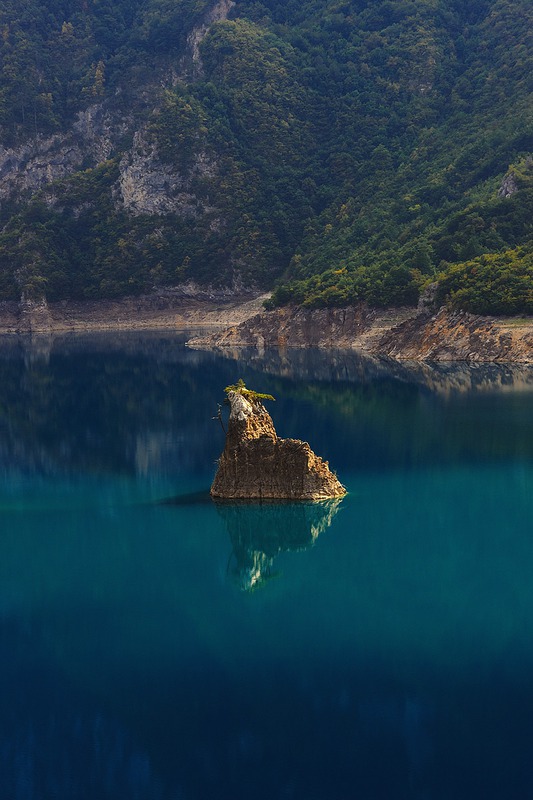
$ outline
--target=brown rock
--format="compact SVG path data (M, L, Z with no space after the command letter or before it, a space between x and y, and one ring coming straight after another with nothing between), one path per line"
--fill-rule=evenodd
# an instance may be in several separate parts
M343 496L346 491L324 461L313 453L308 443L294 439L282 439L278 437L271 418L262 403L255 399L249 399L238 392L229 391L228 398L231 408L225 446L211 490L213 498L232 499L255 499L319 500Z
M267 348L308 347L331 348L354 348L379 357L391 357L398 360L444 362L449 361L533 363L533 317L486 317L448 309L433 310L434 298L430 292L423 297L419 309L413 308L375 310L362 305L343 308L311 309L289 306L258 314L233 327L189 340L188 345L194 347L224 348L253 347L262 352Z
M263 312L239 325L207 338L195 340L195 345L204 343L219 346L236 346L281 347L285 346L308 347L312 346L327 347L351 346L354 338L371 328L375 317L375 312L362 305L340 309L331 308L323 309L307 309L300 306L288 306L267 312Z
M533 362L533 329L530 318L523 319L484 317L460 311L451 312L442 307L435 315L422 314L401 324L385 334L375 348L376 353L399 359L437 361L502 362L529 363Z

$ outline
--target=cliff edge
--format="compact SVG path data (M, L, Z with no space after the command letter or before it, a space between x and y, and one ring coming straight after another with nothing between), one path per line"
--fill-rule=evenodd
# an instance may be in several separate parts
M219 460L218 469L211 488L212 498L229 500L250 499L320 500L344 496L347 491L330 470L328 464L314 454L308 443L294 439L282 439L278 437L271 418L260 399L246 389L246 395L238 390L228 392L228 400L231 407L224 451Z
M261 312L238 325L189 340L187 344L192 347L254 347L259 349L288 347L351 348L377 356L391 357L397 360L446 362L451 361L521 363L533 364L533 317L485 317L464 312L450 311L445 308L433 311L425 308L371 309L362 304L340 308L308 309L299 306L289 306Z

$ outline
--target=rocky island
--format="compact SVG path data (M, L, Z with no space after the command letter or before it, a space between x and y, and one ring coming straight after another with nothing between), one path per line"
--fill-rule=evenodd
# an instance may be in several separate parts
M211 488L211 495L214 499L233 500L301 500L314 501L340 497L346 494L346 490L331 471L328 464L314 454L307 442L295 439L283 439L278 437L272 420L263 403L263 399L274 399L267 395L262 395L247 389L241 379L237 384L226 389L230 410L229 422L224 449L218 463L218 469Z

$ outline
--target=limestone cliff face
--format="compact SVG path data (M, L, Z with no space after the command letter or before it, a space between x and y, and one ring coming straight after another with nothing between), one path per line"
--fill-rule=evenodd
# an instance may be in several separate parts
M200 44L213 24L220 21L226 20L231 10L235 5L234 0L217 0L213 7L206 12L202 21L189 34L187 38L187 51L186 58L190 58L189 70L192 78L198 77L202 72L202 68L200 52Z
M515 174L511 171L505 175L500 187L498 191L498 197L506 199L509 198L519 190L519 189Z
M104 103L97 103L80 112L69 131L47 137L39 136L14 148L0 148L0 204L9 199L28 199L57 180L65 178L85 165L95 166L116 155L118 147L125 137L131 136L134 129L134 116L115 111L111 100ZM53 203L53 192L49 192L47 202Z
M259 500L264 499L319 500L343 496L346 491L324 461L313 453L308 443L293 439L280 439L277 435L271 417L261 403L255 400L250 401L238 392L229 392L228 397L231 408L225 447L220 459L217 473L211 488L211 495L215 498L236 500L241 499Z
M206 207L200 203L192 188L192 183L195 178L211 178L215 172L215 166L205 154L199 154L188 174L184 175L174 168L160 160L155 143L150 138L145 130L140 130L135 134L132 148L125 153L120 162L120 175L116 195L118 204L133 214L164 214L175 213L183 217L194 218L206 213L213 212L212 208Z
M59 135L45 138L40 137L32 142L26 143L17 148L6 148L0 147L0 203L13 197L19 198L32 195L56 179L64 178L78 167L83 158L83 150L80 144L65 136Z
M195 196L192 184L196 178L209 179L215 174L216 166L204 153L199 153L188 174L184 175L171 166L163 163L159 157L156 145L145 126L136 130L133 118L123 117L106 109L103 105L95 105L79 114L71 132L46 138L40 137L15 149L0 148L0 203L14 199L29 199L39 191L46 190L45 201L53 207L56 203L53 182L73 174L85 164L95 167L108 159L120 156L119 167L120 175L114 190L115 201L118 208L123 208L132 214L146 214L153 215L174 213L187 218L196 217L212 211ZM133 142L126 150L118 151L126 138Z

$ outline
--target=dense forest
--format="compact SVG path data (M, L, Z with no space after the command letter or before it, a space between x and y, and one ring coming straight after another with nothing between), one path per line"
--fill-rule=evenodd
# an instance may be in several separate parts
M377 306L416 304L421 291L431 283L438 302L479 313L514 314L533 313L533 8L529 0L245 0L226 4L230 15L210 16L215 0L5 0L0 10L0 169L8 170L11 155L53 138L66 143L82 114L99 107L120 128L103 160L86 153L74 169L34 191L19 189L2 198L0 217L0 299L45 295L49 299L110 297L143 292L193 279L208 284L274 288L271 306L295 301L309 306L344 305L361 300ZM127 165L134 163L165 177L165 204L131 209L123 199ZM190 32L198 29L199 59Z

